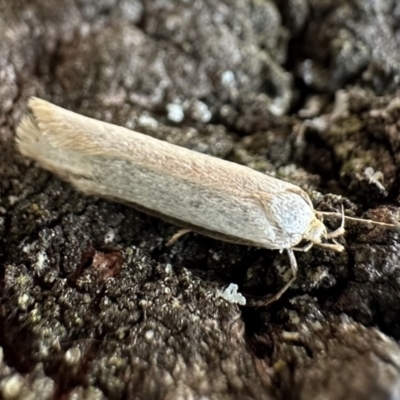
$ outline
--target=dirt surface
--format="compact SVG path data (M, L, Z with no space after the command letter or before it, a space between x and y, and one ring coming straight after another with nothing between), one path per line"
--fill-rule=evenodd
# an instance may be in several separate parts
M389 222L399 221L400 101L396 91L400 78L400 6L396 0L302 0L276 1L64 0L0 1L0 397L6 399L348 399L400 399L400 279L399 232L348 222L346 235L338 240L347 250L340 254L315 249L297 255L300 273L295 285L281 300L268 307L255 308L226 302L219 294L231 283L238 283L240 292L250 297L274 294L290 276L288 258L279 252L231 245L194 234L186 235L169 248L165 244L177 228L122 205L83 195L17 153L14 142L15 128L32 94L79 113L122 125L200 152L235 161L299 185L309 193L317 210L335 211L343 205L347 214ZM327 221L328 229L335 229L339 221Z

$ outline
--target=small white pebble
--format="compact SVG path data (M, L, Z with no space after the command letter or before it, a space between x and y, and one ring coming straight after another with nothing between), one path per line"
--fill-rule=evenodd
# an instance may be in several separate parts
M320 132L324 132L328 127L328 122L326 118L322 117L316 117L309 121L311 127L319 131Z
M278 102L277 102L269 105L269 110L273 115L277 116L281 116L284 114L285 110L285 108Z
M73 347L67 350L64 357L66 362L69 364L76 364L79 360L81 356L81 350L77 347Z
M172 306L173 308L177 308L181 307L181 305L179 301L179 299L175 298L173 298L172 301Z
M139 306L143 308L147 307L148 303L147 301L142 299L141 301L140 299Z
M300 338L300 334L298 332L294 332L284 331L282 333L282 338L287 341L298 341Z
M200 122L206 123L210 121L212 115L206 104L200 101L196 101L194 105L194 108L192 114L192 118Z
M312 327L314 331L320 331L324 328L323 327L320 321L315 321L311 323L311 327Z
M109 230L104 237L104 242L105 244L109 244L113 242L115 238L115 232L111 230Z
M83 303L88 304L90 304L92 301L92 299L90 295L89 294L85 294L83 297Z
M220 110L220 113L222 117L226 117L230 115L230 114L234 112L234 111L231 106L227 105L223 105Z
M23 246L22 251L27 254L28 254L34 249L35 245L34 243L30 243L32 244L27 244Z
M38 253L37 260L35 264L35 267L39 270L43 269L44 265L45 267L45 262L48 260L47 255L46 253L41 251L41 252Z
M30 296L25 293L18 297L18 304L20 308L22 311L26 311L27 310L30 298Z
M228 70L224 72L223 71L221 78L221 82L223 86L228 87L233 86L235 82L235 77L233 72L229 70Z
M167 116L169 120L176 123L180 123L184 118L184 114L182 106L178 104L171 103L166 106L167 108Z
M145 332L145 339L149 342L153 340L154 336L154 330L149 330Z
M169 274L172 272L172 265L168 263L168 264L165 265L165 271L168 275Z
M2 395L5 400L9 400L17 398L20 394L24 384L24 381L21 375L17 374L15 374L8 378L3 384L1 390Z
M331 119L334 120L341 117L345 117L348 113L349 105L349 98L348 93L344 90L338 90L335 94L335 102L334 107L331 114Z
M148 115L144 114L143 114L139 116L138 120L139 124L143 127L153 128L157 128L158 124L158 122L153 118Z
M12 207L15 203L17 203L19 199L18 198L18 197L10 195L11 196L8 196L9 203Z
M304 81L307 85L312 85L312 84L314 80L313 65L313 61L309 59L307 59L301 64L300 68L302 77Z
M238 285L236 284L231 283L224 291L218 291L218 295L227 301L231 303L236 303L240 305L244 305L246 304L246 300L244 296L240 293L238 293Z
M87 37L91 30L91 28L90 24L81 23L79 27L79 30L81 37Z
M290 322L294 325L298 325L300 323L300 319L298 315L298 314L293 311L290 311L289 314L289 318Z

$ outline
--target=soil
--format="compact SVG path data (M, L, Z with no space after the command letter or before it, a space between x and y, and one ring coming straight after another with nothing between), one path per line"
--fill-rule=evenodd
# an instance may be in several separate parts
M283 2L268 0L197 0L192 2L175 0L0 0L0 397L7 399L276 399L317 400L400 399L400 251L398 231L349 221L339 242L347 249L342 254L316 249L297 254L300 275L292 288L278 301L267 307L242 306L225 301L219 293L233 282L248 299L275 294L291 275L285 253L228 244L189 232L170 247L165 244L178 228L117 203L81 194L18 153L14 140L16 127L30 96L34 95L85 115L130 128L191 149L234 161L301 186L310 196L317 211L338 211L342 205L347 215L397 223L400 219L399 189L400 147L400 4L395 0L290 0ZM325 220L330 231L338 227L338 220Z

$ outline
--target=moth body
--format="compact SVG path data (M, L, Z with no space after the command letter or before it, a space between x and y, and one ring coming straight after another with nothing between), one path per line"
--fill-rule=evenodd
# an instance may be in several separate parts
M308 250L313 244L333 251L342 251L343 247L337 243L322 243L324 239L332 239L343 234L344 215L339 230L328 233L322 221L318 218L308 195L299 187L237 164L186 149L125 128L88 118L66 110L40 99L32 98L29 103L30 113L23 118L17 130L17 141L20 151L25 155L35 160L43 167L57 174L85 193L108 198L130 205L151 215L157 216L177 225L211 237L229 242L271 249L287 250L293 276L272 298L253 305L266 305L278 299L291 285L297 274L297 265L293 250ZM309 243L304 248L296 248L303 240ZM329 215L336 217L338 213L324 213Z
M88 118L66 110L40 99L32 98L29 103L31 113L24 117L17 130L17 139L20 150L25 155L32 158L45 168L59 175L84 192L126 203L141 210L202 234L225 241L272 249L289 249L299 244L304 239L319 243L326 234L326 228L316 216L308 195L299 187L237 164L186 149L125 128Z

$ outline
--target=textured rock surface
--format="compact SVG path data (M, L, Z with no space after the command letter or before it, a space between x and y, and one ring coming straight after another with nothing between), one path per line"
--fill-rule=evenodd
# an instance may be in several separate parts
M290 275L286 256L277 252L234 246L189 233L171 247L164 245L177 228L116 203L84 196L16 153L13 133L31 95L42 97L80 113L125 126L192 149L237 162L296 183L309 192L318 210L335 210L343 204L347 213L388 222L399 221L400 101L395 92L399 80L400 9L396 1L342 1L290 0L283 5L277 1L168 1L108 0L0 1L0 397L7 399L126 399L375 399L400 398L400 286L399 233L349 222L346 235L339 240L347 249L341 255L315 249L297 256L301 275L294 286L280 301L267 308L240 307L223 300L218 293L234 281L243 293L250 296L274 293ZM333 230L338 224L330 220L327 224Z

